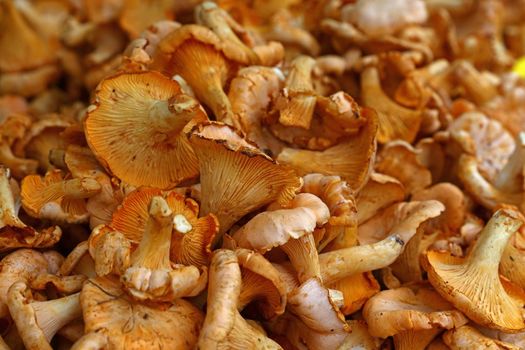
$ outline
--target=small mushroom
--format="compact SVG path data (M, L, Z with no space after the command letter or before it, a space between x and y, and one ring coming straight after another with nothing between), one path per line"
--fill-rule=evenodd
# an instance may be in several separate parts
M280 247L287 255L298 274L299 281L303 282L313 277L321 277L320 269L314 239L312 233L316 226L322 226L327 222L330 216L328 207L317 197L308 193L300 193L291 201L289 209L279 209L258 214L245 225L235 232L233 236L239 247L253 249L259 252L264 253L276 247Z
M330 296L329 290L323 286L319 279L313 278L306 281L288 295L288 306L289 312L269 324L270 329L277 334L285 335L288 340L297 348L320 349L334 349L339 347L343 342L351 331L343 316L333 302Z
M376 150L376 133L378 125L378 121L375 113L369 110L365 110L363 114L367 117L367 123L359 131L357 135L352 136L338 144L323 151L314 151L290 148L284 148L277 158L280 163L286 164L292 167L301 175L305 175L311 173L321 173L327 175L332 175L339 176L344 180L356 191L357 191L365 185L372 168Z
M24 282L16 282L9 288L7 304L25 346L29 349L33 349L52 350L50 342L59 329L81 316L81 308L79 300L80 293L73 294L59 299L44 301L33 301L30 289Z
M482 334L474 328L468 325L465 325L456 329L452 329L446 332L443 336L444 343L452 350L465 350L474 348L479 349L490 349L513 350L517 350L522 348L508 343L487 337Z
M177 264L201 266L208 266L211 253L211 245L218 231L219 226L215 215L209 214L198 218L199 210L198 204L193 200L171 192L164 196L168 205L174 214L171 236L170 260ZM160 190L152 188L140 188L127 195L121 205L114 213L109 226L123 234L133 244L140 242L148 220L148 207L153 197L163 195Z
M237 310L238 302L242 287L242 277L236 253L229 250L219 249L214 251L210 268L206 318L198 339L197 349L225 348L232 349L282 349L280 346L242 317Z
M361 74L361 99L364 106L370 107L376 110L379 119L378 142L383 143L397 139L412 142L415 138L420 126L421 120L421 112L401 106L388 97L382 89L378 69L374 67L367 67Z
M235 251L241 271L242 277L242 287L238 301L238 309L241 310L250 303L255 302L260 312L264 319L271 319L284 313L287 300L287 292L285 284L281 277L281 272L260 254L243 248L237 248Z
M207 120L206 114L196 100L182 93L179 84L156 72L122 73L105 79L96 90L95 105L89 108L85 122L86 137L91 149L106 169L127 183L136 186L155 186L161 188L171 188L183 181L194 178L199 174L197 160L183 133L188 123ZM149 164L150 169L157 169L154 171L146 170L143 164Z
M239 67L253 63L250 57L246 57L245 52L239 50L236 43L222 40L212 31L205 27L191 24L183 26L167 35L158 45L153 57L153 61L150 68L161 71L170 76L177 74L181 76L193 89L197 98L211 109L217 120L232 124L232 115L231 104L223 89L225 85L233 76Z
M507 209L500 209L494 214L480 234L466 258L459 258L452 256L448 252L428 251L422 265L427 272L429 280L442 297L446 299L478 324L509 332L514 332L525 329L525 323L523 319L521 302L509 295L500 281L498 269L502 254L511 236L523 223L517 212Z
M130 264L121 277L125 289L135 298L140 300L170 301L187 296L196 296L206 287L207 277L206 270L201 274L198 268L193 266L176 265L172 266L170 260L170 252L171 238L173 226L180 227L177 223L177 219L166 200L160 196L154 196L149 204L148 217L141 240L137 248L130 257Z
M61 239L62 231L59 226L52 226L39 232L33 228L27 225L18 218L18 211L10 184L9 179L10 176L9 169L0 166L0 251L5 251L16 248L30 247L41 248L52 246Z
M417 287L412 289L405 287L389 290L385 290L380 292L368 300L363 309L363 315L368 324L370 334L374 336L384 338L391 336L402 338L407 335L402 333L415 333L413 337L417 337L418 331L430 330L434 330L433 336L437 335L440 329L450 329L459 327L467 323L468 319L460 312L454 309L452 305L446 301L436 292L427 286ZM434 338L430 337L427 344ZM424 349L424 346L417 349Z
M210 122L195 126L189 136L190 142L199 160L201 187L201 216L211 213L215 214L220 224L219 233L216 237L216 241L238 220L246 214L276 200L282 204L286 204L301 186L301 181L290 168L279 164L262 152L255 146L245 140L229 126L215 122Z
M29 175L23 179L21 189L22 206L29 215L37 218L53 220L63 222L74 223L87 222L89 215L86 208L86 203L85 199L94 195L101 190L101 186L96 180L89 178L65 179L60 170L50 170L43 178L38 175Z

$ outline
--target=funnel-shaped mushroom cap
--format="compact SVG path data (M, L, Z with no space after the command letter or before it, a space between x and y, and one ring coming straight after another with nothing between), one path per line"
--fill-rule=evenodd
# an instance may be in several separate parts
M374 336L385 338L406 331L428 330L436 328L443 328L447 329L456 328L468 322L468 319L460 312L454 309L452 305L440 297L438 293L427 287L415 288L415 290L403 287L396 289L382 291L368 300L363 309L363 315L368 324L370 333Z
M46 301L32 301L29 287L23 282L18 282L9 287L8 298L8 304L10 312L14 319L18 330L26 348L43 349L51 349L50 342L58 330L70 322L81 316L81 309L79 301L79 293L68 296L58 299Z
M0 32L4 34L0 38L0 47L3 53L0 59L0 70L2 73L9 72L14 72L32 69L52 62L56 59L54 55L54 49L47 40L39 36L37 32L26 22L12 0L7 0L0 3Z
M374 67L368 67L361 73L361 96L363 105L375 109L378 115L379 121L379 128L377 138L378 142L383 143L397 139L404 140L411 143L415 138L421 123L421 111L409 109L398 104L389 98L384 92L381 87L378 69Z
M228 44L228 50L234 51L236 55L243 58L243 61L249 61L253 65L259 63L259 59L255 52L242 41L249 41L249 35L243 27L238 23L235 20L228 12L221 8L215 3L210 1L206 1L195 7L194 12L197 24L208 27L224 42Z
M464 326L454 329L448 331L443 334L444 343L452 350L460 350L479 349L518 350L523 348L505 342L490 338L484 335L474 328L465 324Z
M198 176L197 160L182 131L188 123L206 120L206 114L197 101L182 92L178 83L156 72L137 72L120 74L106 79L101 82L96 91L95 105L89 108L85 122L85 134L90 147L101 162L110 172L125 182L135 186L154 186L160 188L170 188L185 180Z
M405 188L398 180L390 176L379 173L372 173L368 182L357 195L357 219L359 224L363 223L374 216L378 211L404 199L405 195Z
M138 303L126 295L117 280L99 277L87 281L81 292L80 299L86 334L95 333L102 334L107 338L108 348L122 349L122 348L135 350L160 348L167 349L193 349L197 341L198 335L203 319L202 313L190 303L181 299L176 300L166 309Z
M242 286L242 277L236 253L228 250L220 249L214 252L210 269L206 317L199 338L197 348L202 350L219 348L230 349L281 349L281 347L245 320L237 311L238 301Z
M523 223L517 212L507 209L501 209L494 214L480 234L478 239L466 259L452 256L447 252L429 251L423 261L423 266L427 272L428 279L441 295L478 324L509 332L514 332L525 329L525 324L522 313L522 303L508 294L500 281L498 269L502 254L510 238Z
M376 113L368 109L363 111L367 118L367 124L363 126L355 136L350 137L339 144L322 151L314 151L289 148L284 148L277 159L281 163L290 165L301 175L305 175L311 173L321 173L327 175L334 175L339 176L344 180L356 191L365 185L372 168L376 150L376 135L378 124Z
M228 80L234 75L239 66L251 63L250 58L245 56L244 52L238 50L235 43L228 41L222 40L212 31L205 27L197 25L185 25L168 34L159 44L153 56L152 69L161 71L169 76L178 75L182 76L195 92L197 98L211 109L217 120L231 123L232 112L230 102L223 89Z
M506 247L501 260L499 269L502 275L509 279L512 282L525 289L525 272L523 268L521 268L525 262L525 236L521 229L516 234L511 237Z
M60 227L56 226L45 229L40 232L22 222L18 217L18 209L15 204L15 201L9 180L10 174L9 169L0 166L0 251L5 251L16 248L31 247L35 248L39 247L43 248L52 246L59 241L62 233Z
M174 263L187 265L208 266L211 253L211 244L218 231L218 223L216 218L212 213L198 218L199 206L194 200L184 197L174 192L164 195L168 205L174 214L171 236L170 258ZM131 242L136 243L140 241L144 231L148 217L148 207L152 197L162 195L162 190L151 188L140 188L127 195L121 205L114 213L110 226L123 234Z
M82 222L88 219L89 213L87 212L85 199L94 195L101 191L101 185L95 180L91 178L80 178L65 180L60 170L53 170L46 173L44 179L37 175L30 175L24 178L22 182L21 191L22 205L25 211L30 215L37 218L69 222L70 223Z
M167 202L162 196L154 196L148 206L148 217L140 243L131 256L131 265L120 278L129 293L138 300L171 301L184 296L194 296L198 294L205 288L207 279L206 271L201 275L199 270L196 266L171 265L170 258L171 237L173 226L178 224L174 214Z
M404 186L407 192L410 193L428 187L432 182L432 173L419 161L418 156L421 152L417 149L407 142L401 141L393 141L386 144L377 157L377 161L375 165L376 171L393 177L399 180Z
M249 303L255 301L260 311L265 319L270 319L283 313L285 309L287 297L287 290L284 281L282 280L280 271L275 268L263 255L246 249L239 248L235 250L241 270L242 276L242 289L239 296L238 309L241 310Z
M280 203L285 204L290 200L301 185L301 179L296 176L293 170L276 162L241 137L230 127L215 121L203 124L197 125L189 136L192 145L199 160L202 199L201 204L201 215L212 213L216 215L220 224L220 233L224 233L238 220L246 214L276 200Z

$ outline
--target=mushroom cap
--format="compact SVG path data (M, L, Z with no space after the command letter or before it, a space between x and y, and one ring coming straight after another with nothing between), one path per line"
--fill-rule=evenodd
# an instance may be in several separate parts
M522 312L523 301L517 299L512 295L508 294L500 280L498 269L501 257L510 237L523 223L515 211L507 209L500 209L494 214L480 234L478 239L466 258L453 257L449 252L428 251L422 262L429 280L437 292L478 324L508 332L516 332L525 328Z
M443 328L447 329L456 328L467 323L468 319L459 311L455 310L453 306L441 297L438 293L427 287L418 288L412 289L404 287L395 289L382 291L370 298L363 308L363 315L368 324L369 328L370 334L374 336L384 338L406 331L428 330L436 328Z
M239 219L246 214L276 200L280 203L286 204L301 186L301 179L296 176L294 171L288 167L277 163L253 145L244 139L229 126L216 122L207 122L195 126L189 136L190 142L199 160L202 199L201 204L201 215L212 213L216 215L220 224L220 233L224 233Z
M399 180L404 186L409 194L427 187L432 184L432 173L419 161L418 156L421 152L406 141L393 141L387 143L378 155L375 166L375 170L379 172L393 177Z
M211 244L218 231L218 223L214 214L198 217L199 207L195 201L170 191L165 196L168 205L174 214L174 218L170 250L170 259L175 263L187 265L208 266L211 253ZM134 244L139 242L147 224L149 203L154 196L162 195L162 191L158 189L142 187L132 192L126 196L120 206L113 214L110 226L121 233Z
M95 180L90 178L79 178L66 180L60 170L50 170L43 178L38 175L30 175L25 177L22 182L21 191L22 205L24 209L30 216L73 223L86 221L89 215L86 208L85 198L92 196L99 192L101 188L100 184Z
M468 325L465 325L456 329L452 329L444 333L443 336L444 343L452 350L464 350L476 348L477 349L492 349L515 350L521 349L521 347L512 345L512 344L487 337L474 328Z
M375 172L370 175L370 179L364 187L359 192L356 199L357 211L357 219L359 224L363 223L377 214L380 210L404 199L405 195L405 187L396 178Z
M99 277L86 281L80 295L80 299L85 326L85 333L96 332L106 335L111 348L141 349L150 348L183 349L194 349L203 319L202 313L190 303L181 299L174 300L168 307L159 307L138 303L125 294L117 280L108 278Z
M418 110L409 109L398 104L389 98L382 90L378 69L374 67L368 67L361 73L361 97L363 105L375 109L378 115L379 121L379 126L377 138L378 142L383 143L397 139L404 140L410 142L414 141L421 123L421 112Z
M149 4L139 0L133 0L124 2L119 18L119 24L128 34L131 38L135 38L150 26L157 22L164 20L172 20L175 14L174 9L173 2L168 0L161 1L156 3L155 6L149 6Z
M274 247L281 246L294 239L298 239L303 236L314 231L315 227L323 225L328 221L330 214L327 206L319 198L312 194L308 193L300 193L290 203L290 209L280 209L272 211L266 211L257 215L246 224L234 233L233 237L239 246L245 248L254 249L261 252L266 252Z
M334 175L339 176L349 184L351 188L358 192L365 184L372 169L376 150L376 133L378 126L378 121L375 112L366 109L362 112L367 118L367 123L361 128L357 134L345 140L338 144L323 151L316 151L288 148L284 148L277 158L279 162L290 166L296 170L299 175L305 175L311 173L321 173L327 175Z
M242 289L239 298L239 309L250 302L255 301L262 315L266 320L282 314L285 310L287 298L287 290L284 281L282 280L280 271L275 268L263 255L246 249L239 248L235 250L237 256L242 275Z
M197 160L187 140L182 132L188 123L206 120L206 114L197 101L181 92L179 84L156 72L137 72L133 73L122 73L105 79L97 86L95 105L89 108L85 122L85 132L89 146L106 169L125 182L135 186L153 186L161 188L171 188L183 181L196 177L198 173Z

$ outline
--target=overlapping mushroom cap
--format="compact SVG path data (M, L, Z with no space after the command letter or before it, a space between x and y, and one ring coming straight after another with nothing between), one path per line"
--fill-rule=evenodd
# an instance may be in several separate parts
M155 72L120 74L106 79L98 86L94 105L89 108L85 123L86 138L93 152L107 169L122 180L134 186L155 186L161 188L170 188L186 180L196 177L199 173L197 160L183 132L188 123L206 120L206 115L199 102L182 92L178 83ZM148 163L148 169L143 167Z

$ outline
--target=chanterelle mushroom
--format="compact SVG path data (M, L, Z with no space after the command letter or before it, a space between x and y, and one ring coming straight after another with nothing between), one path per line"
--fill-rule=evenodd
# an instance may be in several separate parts
M189 123L207 120L207 116L198 101L183 93L178 83L156 72L137 72L120 74L106 79L101 82L96 91L95 105L89 108L85 122L86 138L95 155L108 170L122 180L134 186L153 186L161 188L171 188L183 181L196 177L199 173L197 160L183 132Z
M172 265L170 261L170 250L172 230L174 225L180 229L177 220L182 220L177 218L164 198L160 196L154 196L149 204L148 217L140 243L136 250L132 253L130 261L131 265L126 270L121 277L124 287L131 295L139 300L169 301L186 296L194 296L200 293L206 286L206 270L202 275L196 266Z
M209 279L207 313L199 338L197 348L202 350L215 348L236 349L281 349L281 347L242 317L237 310L237 303L242 287L241 272L235 252L227 250L219 249L214 252L209 274Z
M508 294L500 280L498 268L502 254L510 238L523 223L517 212L507 209L501 209L496 212L488 222L466 258L459 258L452 256L447 252L429 251L423 261L423 266L427 272L429 280L436 289L442 296L470 318L479 324L504 331L513 332L525 329L525 324L522 312L522 302Z
M128 296L121 287L118 280L107 278L99 277L87 281L80 295L80 300L85 327L85 335L75 344L74 349L99 349L104 348L137 350L148 348L183 349L194 349L203 319L202 313L190 303L179 298L169 305L141 304Z
M301 185L301 181L290 168L279 164L243 138L229 126L216 122L209 122L195 126L189 136L190 141L199 160L201 187L201 215L212 213L216 215L220 223L219 232L224 233L239 219L246 214L264 205L276 200L283 204L287 204Z

